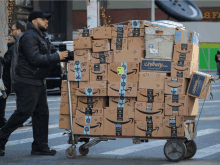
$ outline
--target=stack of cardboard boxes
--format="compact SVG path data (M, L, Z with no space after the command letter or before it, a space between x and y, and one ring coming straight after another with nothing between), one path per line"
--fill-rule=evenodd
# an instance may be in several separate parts
M144 21L139 21L135 20L128 23L128 25L114 25L111 27L101 27L79 30L78 37L74 39L74 61L70 61L69 66L68 77L71 82L73 121L73 133L83 135L134 136L143 137L176 137L185 136L184 131L184 120L189 119L194 119L198 113L198 96L188 94L188 87L190 82L193 86L195 82L190 81L193 72L198 71L198 58L199 50L197 33L185 30L180 30L173 28L153 27ZM66 81L63 81L63 85L61 97L60 128L69 129L68 103L67 96ZM202 95L207 98L207 92ZM189 125L186 126L189 131ZM208 78L206 84L207 87Z

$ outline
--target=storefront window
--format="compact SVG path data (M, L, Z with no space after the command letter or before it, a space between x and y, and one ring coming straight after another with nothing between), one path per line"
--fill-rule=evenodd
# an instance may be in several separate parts
M32 6L32 0L15 0L15 4L17 5L26 6Z

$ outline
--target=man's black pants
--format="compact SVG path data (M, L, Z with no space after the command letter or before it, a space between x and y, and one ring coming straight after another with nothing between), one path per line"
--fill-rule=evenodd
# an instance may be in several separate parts
M33 136L34 140L32 144L32 150L36 150L39 148L47 148L48 146L48 132L49 112L47 100L46 85L44 86L35 86L20 82L16 81L14 85L17 98L17 109L11 116L8 120L4 127L3 126L0 130L0 136L1 146L5 145L11 133L15 130L22 124L33 114L32 121L33 132Z

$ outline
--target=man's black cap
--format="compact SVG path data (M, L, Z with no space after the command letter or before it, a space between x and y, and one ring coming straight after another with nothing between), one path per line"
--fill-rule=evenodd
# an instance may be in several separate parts
M32 11L29 16L28 18L29 22L30 22L35 19L38 18L44 18L49 19L51 16L51 14L47 14L42 11Z

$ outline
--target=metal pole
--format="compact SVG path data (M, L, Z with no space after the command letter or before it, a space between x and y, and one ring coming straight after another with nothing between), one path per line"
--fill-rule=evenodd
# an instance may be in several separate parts
M151 0L152 4L151 5L151 22L154 21L155 21L155 0Z
M100 0L97 0L97 27L100 26Z
M209 43L208 56L208 61L209 67L208 65L209 68L208 69L210 70L210 41Z

